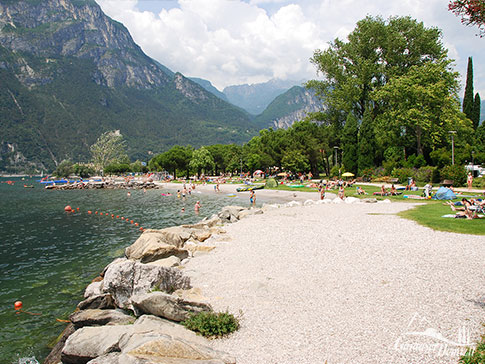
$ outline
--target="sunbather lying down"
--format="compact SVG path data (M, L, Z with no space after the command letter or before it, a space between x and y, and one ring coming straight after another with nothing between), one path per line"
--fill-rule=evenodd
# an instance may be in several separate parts
M477 214L478 210L479 212L482 208L481 205L475 205L470 201L465 198L463 198L461 202L463 206L457 207L453 202L449 201L443 204L445 205L449 205L452 210L457 212L455 216L457 218L461 218L474 219L481 218L485 217Z

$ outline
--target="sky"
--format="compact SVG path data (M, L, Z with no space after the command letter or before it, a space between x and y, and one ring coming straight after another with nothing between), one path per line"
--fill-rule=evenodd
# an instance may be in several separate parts
M387 18L391 16L410 16L424 23L426 27L437 27L443 31L443 44L448 50L449 57L455 60L454 69L460 73L461 84L463 88L466 75L467 60L470 55L474 62L474 88L485 100L485 38L477 37L478 29L462 25L460 19L447 10L447 0L254 0L96 0L108 16L124 24L130 32L134 40L147 54L172 70L188 77L200 77L208 80L220 90L229 85L261 83L274 78L294 80L307 80L317 78L316 67L309 61L315 50L327 48L329 42L337 38L344 40L355 27L357 22L368 15Z

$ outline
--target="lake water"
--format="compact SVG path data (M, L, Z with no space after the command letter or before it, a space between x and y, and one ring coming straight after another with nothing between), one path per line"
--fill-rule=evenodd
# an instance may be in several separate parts
M146 228L158 229L170 226L193 223L220 210L222 206L231 204L248 205L247 194L232 198L221 194L194 194L183 201L175 196L161 196L163 190L131 191L131 197L127 196L126 190L95 190L49 191L33 180L22 181L18 178L0 178L0 181L13 180L17 182L13 185L0 182L0 244L2 251L0 258L0 363L18 363L19 359L35 356L41 363L49 351L48 345L54 341L66 325L55 320L68 318L82 298L84 289L113 258L123 256L125 248L136 240L141 233L135 225L107 216L94 215L95 211L128 217ZM23 302L23 310L41 315L22 313L16 314L13 303L19 300ZM193 207L196 200L201 200L202 207L199 215L195 214ZM63 212L66 204L79 209L78 213ZM34 188L24 188L24 184L34 185ZM87 210L92 210L94 214L88 215ZM187 212L180 212L184 205Z

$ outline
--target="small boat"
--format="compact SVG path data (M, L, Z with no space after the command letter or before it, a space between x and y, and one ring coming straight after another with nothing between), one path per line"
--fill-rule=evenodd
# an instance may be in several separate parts
M24 184L23 187L26 188L34 188L34 186L32 185L28 185Z
M255 190L262 189L264 188L264 185L254 185L256 186L240 187L235 190L238 192L243 192Z

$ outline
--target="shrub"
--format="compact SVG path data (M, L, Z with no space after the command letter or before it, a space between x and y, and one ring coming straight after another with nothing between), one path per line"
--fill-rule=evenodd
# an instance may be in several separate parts
M275 179L273 178L269 178L266 183L265 186L269 188L273 188L277 187L277 183Z
M414 180L416 177L416 170L412 168L401 168L397 169L397 168L392 171L392 177L397 178L399 179L399 183L403 184L407 184L408 180L408 177L412 177Z
M475 177L473 181L473 187L481 188L485 188L485 177Z
M370 181L370 179L372 175L374 172L373 168L366 168L368 169L363 169L361 172L362 177L364 181Z
M432 174L432 178L431 179L433 184L439 184L441 180L440 172L439 168L435 167L433 170Z
M229 334L239 329L239 319L227 312L201 312L192 316L188 319L182 322L183 325L189 329L200 334L205 337L221 337Z
M456 186L461 186L465 184L467 179L467 174L466 170L463 166L459 165L450 165L452 166L447 166L442 168L440 172L440 175L443 180L453 180L453 184Z
M432 180L432 175L435 168L428 166L426 167L420 167L415 173L415 177L416 181L421 182L431 182Z
M338 165L336 165L332 167L330 171L330 177L339 177L339 171L340 169Z

